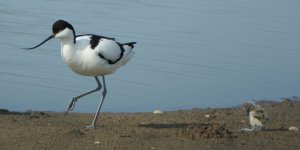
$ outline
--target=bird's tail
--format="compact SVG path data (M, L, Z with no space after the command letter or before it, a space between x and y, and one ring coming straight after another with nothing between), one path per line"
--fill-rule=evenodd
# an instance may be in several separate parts
M128 42L130 43L125 43L121 44L125 51L124 54L123 61L121 61L123 66L125 64L133 57L133 56L135 53L132 49L134 48L134 44L136 44L136 42Z
M134 44L136 44L136 42L130 42L128 43L123 43L122 46L124 49L125 50L124 54L125 58L124 56L125 59L127 56L128 55L133 55L134 53L134 51L132 49L134 48Z
M124 46L122 47L127 46L128 46L132 48L134 48L134 44L138 43L136 42L131 42L122 44Z

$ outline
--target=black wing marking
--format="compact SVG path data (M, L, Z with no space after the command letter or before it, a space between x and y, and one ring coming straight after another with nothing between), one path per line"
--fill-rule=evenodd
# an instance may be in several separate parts
M81 35L76 35L76 37L85 36L96 36L101 38L99 39L103 38L111 40L115 40L115 38L108 37L104 36L101 36L93 34L83 34Z
M121 51L120 55L118 59L116 59L114 63L118 62L123 56L125 51L125 48L124 50L123 45L117 42L117 43L119 46Z
M122 44L118 42L115 42L119 45L120 51L120 56L114 61L107 58L102 54L100 52L98 55L99 57L105 60L110 64L114 64L121 60L124 54L125 50L123 46L126 45L132 47L130 48L134 48L134 44L136 44L136 42L134 42L126 43ZM102 38L111 40L115 41L115 38L113 38L102 36L91 34L85 34L81 35L77 35L76 37L85 36L90 36L90 41L91 49L95 49L101 40Z
M89 35L90 37L90 44L92 49L95 49L93 48L97 47L98 43L99 45L100 39L106 38L104 39L115 40L114 38L104 37L106 36L100 36L91 34L88 34L84 35L80 35L83 36Z
M123 43L122 45L126 45L132 47L130 48L134 48L134 44L138 43L136 42L131 42L127 43Z
M99 44L101 37L92 35L90 39L91 50L92 49L93 49Z
M98 56L103 59L106 60L109 64L113 64L116 63L106 58L100 53L99 52Z
M125 50L123 47L123 45L117 42L116 42L119 46L121 51L120 52L120 56L118 57L119 58L114 61L111 60L106 58L103 54L99 53L98 56L103 59L105 60L110 64L114 64L118 62L120 60L121 60L124 54Z
M110 64L114 64L118 62L120 60L121 60L124 55L125 50L123 46L126 45L132 47L130 48L134 48L134 44L136 44L136 42L132 42L121 44L119 42L115 42L119 45L121 52L119 58L114 61L114 62L110 60L108 60L109 65Z

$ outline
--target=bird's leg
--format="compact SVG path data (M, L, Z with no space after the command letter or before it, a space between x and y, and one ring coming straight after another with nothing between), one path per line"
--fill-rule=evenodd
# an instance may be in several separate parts
M68 112L73 110L76 102L77 102L78 99L82 97L92 93L98 91L102 88L102 86L98 78L98 77L95 76L95 79L97 83L97 88L94 89L88 92L87 92L75 97L73 97L68 106L67 112L65 113L69 113Z
M95 128L95 124L97 120L97 118L103 103L106 95L107 93L107 91L105 82L105 78L106 77L102 76L103 82L103 90L101 100L96 113L93 121L91 125L90 126L86 126L86 128Z
M251 127L253 128L244 128L240 129L240 131L251 132L255 131L255 126L255 125Z

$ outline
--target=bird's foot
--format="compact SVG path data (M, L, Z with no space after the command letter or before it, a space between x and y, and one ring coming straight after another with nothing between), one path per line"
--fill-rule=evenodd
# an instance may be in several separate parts
M74 99L73 97L69 104L66 112L67 114L68 112L73 110L75 106L76 101L77 103L77 98L74 97Z
M240 130L240 131L245 132L253 132L254 131L253 127L252 129L247 128L243 128L241 129Z
M87 129L95 129L95 125L93 124L88 126L84 127Z
M95 122L94 120L91 124L91 125L86 126L85 128L88 129L95 129Z

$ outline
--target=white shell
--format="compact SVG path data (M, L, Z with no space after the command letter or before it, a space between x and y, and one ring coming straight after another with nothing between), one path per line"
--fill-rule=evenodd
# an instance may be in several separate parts
M204 115L206 118L209 118L210 116L211 115L208 114Z
M155 109L153 113L156 114L160 114L164 113L160 110L158 108L156 111Z
M295 127L296 126L291 126L290 128L289 126L289 131L299 131L299 128Z

